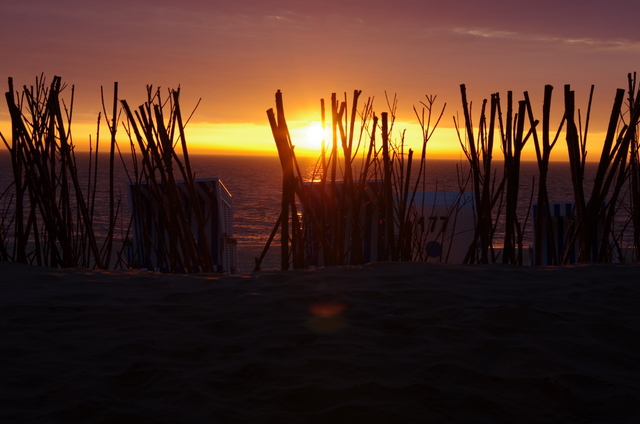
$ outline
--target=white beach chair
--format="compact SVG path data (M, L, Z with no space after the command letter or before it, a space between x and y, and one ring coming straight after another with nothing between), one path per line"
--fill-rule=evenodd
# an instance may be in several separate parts
M177 184L185 208L184 212L190 224L192 232L198 243L207 243L216 272L234 273L237 268L237 244L233 236L233 201L231 195L219 178L202 178L194 181L204 223L204 232L207 240L201 240L197 221L189 197L188 189L184 181L178 179ZM162 271L168 271L164 266L167 253L164 248L173 241L167 239L168 235L166 229L159 228L153 223L160 221L158 208L163 204L163 199L152 199L148 184L128 184L129 203L133 218L132 238L131 249L129 255L130 264L134 267ZM144 242L145 233L149 235L151 248L148 248L149 244ZM176 273L181 270L171 270Z

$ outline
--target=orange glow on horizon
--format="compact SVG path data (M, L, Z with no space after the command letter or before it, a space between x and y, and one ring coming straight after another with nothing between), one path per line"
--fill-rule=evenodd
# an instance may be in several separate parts
M269 124L241 123L213 123L202 122L187 124L186 135L189 151L194 154L231 154L278 155ZM298 121L288 123L292 142L297 156L318 158L321 150L323 135L321 123L317 121ZM443 159L466 160L455 128L438 127L427 145L427 159ZM422 130L416 122L395 122L392 141L398 146L403 130L406 154L410 147L414 152L414 158L418 160L422 151ZM89 139L93 145L91 149L95 150L96 134L96 123L74 121L72 128L73 139L77 151L90 151ZM587 161L598 161L605 136L604 132L589 131ZM552 152L551 161L568 161L563 135ZM533 140L529 139L521 157L523 161L536 160ZM107 127L103 123L100 134L100 151L105 152L110 138ZM0 122L0 130L7 142L11 144L11 124L3 118ZM124 129L119 128L117 138L121 149L126 149L129 141ZM324 133L324 139L328 149L332 143L332 133L331 124L327 123ZM501 160L503 155L500 146L496 143L492 159ZM379 134L376 139L379 144Z

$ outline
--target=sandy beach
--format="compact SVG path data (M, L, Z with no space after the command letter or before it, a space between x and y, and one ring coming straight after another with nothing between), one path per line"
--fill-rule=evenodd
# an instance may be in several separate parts
M445 266L415 263L386 263L285 272L269 271L243 276L194 275L164 275L139 271L104 271L38 268L0 261L0 421L34 423L240 423L406 423L597 422L636 423L640 417L640 265L582 265L557 268Z

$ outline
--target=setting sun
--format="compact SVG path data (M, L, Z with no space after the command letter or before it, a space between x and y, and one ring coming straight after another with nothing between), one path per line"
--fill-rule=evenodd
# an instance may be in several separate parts
M301 153L308 152L316 153L321 151L323 140L330 140L330 134L327 134L327 130L323 131L321 123L317 121L312 121L305 123L293 123L290 127L290 131L292 143L296 148L296 151Z
M322 127L321 123L317 122L311 122L306 128L305 132L306 140L307 145L311 148L315 148L317 150L321 150L323 142L326 138L325 132Z

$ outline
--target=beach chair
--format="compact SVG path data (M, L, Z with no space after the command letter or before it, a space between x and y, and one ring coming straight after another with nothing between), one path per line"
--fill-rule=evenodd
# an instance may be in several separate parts
M439 192L416 192L412 206L414 225L414 233L419 242L413 244L421 251L414 252L414 256L418 261L462 264L473 242L475 230L475 216L473 206L473 197L472 193L449 192Z
M551 220L553 240L549 237L549 231L545 224L542 233L542 261L541 265L549 266L554 264L552 245L552 240L555 244L558 255L556 263L560 263L565 256L567 259L567 264L572 264L577 262L579 255L579 246L577 242L572 245L570 245L572 239L575 233L574 210L574 201L565 201L563 202L550 202ZM592 261L597 262L598 258L600 240L603 222L600 221L594 230L590 257ZM532 265L535 260L534 254L536 243L535 236L537 225L537 217L540 212L537 204L533 204L532 209L534 241L532 255Z
M191 201L187 185L181 180L176 181L184 214L188 221L192 234L199 247L206 243L215 272L234 273L237 268L237 244L233 234L233 201L231 195L219 178L204 178L194 180L197 197L196 201ZM167 268L170 243L179 250L176 240L169 240L169 233L159 211L167 201L165 193L160 198L152 192L148 184L130 184L128 186L128 197L133 219L131 245L128 255L129 262L132 267L167 272L180 272L184 270ZM204 240L193 209L195 205L199 205L204 227ZM158 184L162 193L162 184Z
M362 250L361 260L365 263L383 261L385 253L384 226L380 202L380 194L383 190L382 181L374 180L368 182L362 193L359 205L348 204L340 208L340 202L351 202L355 199L343 195L344 185L343 181L335 181L335 199L330 200L331 183L307 182L303 184L308 201L312 208L316 218L324 226L326 239L332 247L340 243L340 251L343 255L341 263L345 265L351 264L351 254L356 247L352 237L355 230L361 238L358 248ZM318 237L315 233L308 213L303 210L302 215L306 241L305 248L305 257L307 265L320 266L325 265L323 248ZM339 210L346 211L346 215L341 218L340 223L343 227L338 230L334 228L335 214ZM338 234L343 238L337 241ZM353 219L356 212L358 219ZM335 210L330 209L333 204Z

